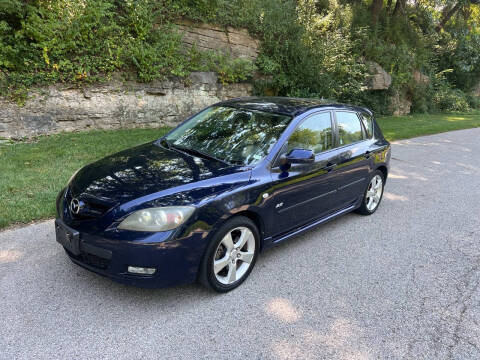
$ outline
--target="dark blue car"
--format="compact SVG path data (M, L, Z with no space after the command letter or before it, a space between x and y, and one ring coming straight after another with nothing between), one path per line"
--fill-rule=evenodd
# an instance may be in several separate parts
M374 214L380 203L389 168L390 145L384 138L370 111L364 108L310 99L258 97L228 100L211 106L187 120L161 139L117 153L81 168L57 197L56 238L76 264L125 284L147 287L160 287L197 281L217 291L224 292L239 286L249 275L260 252L290 237L333 218L354 210L363 215Z

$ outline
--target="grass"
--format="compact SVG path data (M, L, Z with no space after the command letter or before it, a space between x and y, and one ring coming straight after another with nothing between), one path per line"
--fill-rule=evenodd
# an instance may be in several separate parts
M54 201L58 192L67 182L70 177L79 167L117 151L156 139L166 133L167 128L145 129L97 131L61 134L39 137L33 141L8 144L0 144L0 229L16 223L27 223L33 220L52 218L55 213ZM442 114L381 117L378 121L387 139L395 140L467 128L480 127L480 111L464 114Z
M382 117L377 120L385 137L390 141L415 137L450 131L478 127L480 127L480 111L470 112L471 113L461 114L452 113L450 114L417 114L405 116L392 116Z

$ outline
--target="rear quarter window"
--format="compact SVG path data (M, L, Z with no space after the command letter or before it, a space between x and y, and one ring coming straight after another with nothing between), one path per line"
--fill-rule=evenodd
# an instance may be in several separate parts
M362 121L367 133L367 138L369 138L373 137L374 127L373 121L373 117L369 114L365 113L361 113L360 116L361 121Z

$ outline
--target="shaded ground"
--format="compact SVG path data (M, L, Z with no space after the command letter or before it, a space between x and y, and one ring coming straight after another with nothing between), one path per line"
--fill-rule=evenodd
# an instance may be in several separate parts
M374 359L379 358L438 359L476 359L480 357L480 155L480 128L402 141L393 145L392 168L382 205L374 216L347 215L274 248L261 256L251 276L239 289L224 295L211 293L196 285L168 289L146 290L122 286L75 266L68 260L55 240L51 221L0 233L0 359L61 358L138 358L297 359Z

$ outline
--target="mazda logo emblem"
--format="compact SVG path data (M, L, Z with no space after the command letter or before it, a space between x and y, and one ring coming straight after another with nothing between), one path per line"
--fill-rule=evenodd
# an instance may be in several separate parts
M83 202L82 202L76 198L73 198L70 203L70 211L74 214L79 214L79 213L83 207Z

